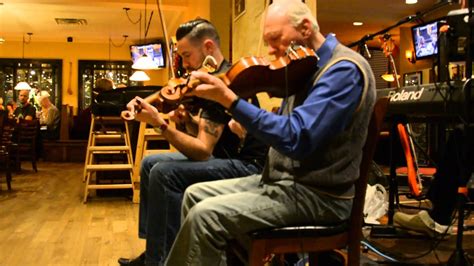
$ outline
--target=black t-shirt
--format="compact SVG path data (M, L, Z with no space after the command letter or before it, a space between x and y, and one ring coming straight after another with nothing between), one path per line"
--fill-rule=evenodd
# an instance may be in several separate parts
M17 117L17 119L20 115L21 114L23 119L24 118L27 116L31 116L34 120L36 117L36 108L32 105L28 103L26 105L22 106L19 105L15 110L14 113L15 117Z
M225 125L224 130L214 149L213 154L216 158L225 158L240 159L250 163L254 163L258 166L263 166L268 149L266 145L249 134L246 137L242 145L239 137L230 130L228 123L231 119L231 116L226 113L224 107L218 103L202 99L197 99L202 108L201 117L202 118L221 124ZM231 65L226 61L224 61L219 69L216 73L222 73L228 70ZM252 100L253 103L258 106L258 101L255 96Z
M231 118L231 116L226 113L224 107L218 103L200 98L195 100L202 109L200 117L211 121L216 123L225 125L224 130L215 147L214 146L213 155L217 158L238 158L238 153L240 142L238 136L231 132L230 128L227 125ZM229 69L231 65L226 61L224 61L219 68L215 73L221 73L225 72Z

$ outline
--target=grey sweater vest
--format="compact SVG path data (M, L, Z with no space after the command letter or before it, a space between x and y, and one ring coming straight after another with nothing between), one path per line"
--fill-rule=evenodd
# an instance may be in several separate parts
M366 139L368 126L375 100L375 80L370 66L364 58L349 48L339 44L334 50L332 56L324 67L315 72L311 86L288 98L288 106L283 108L283 115L290 113L297 106L301 105L306 98L309 89L315 85L326 70L334 64L343 60L353 62L359 69L363 76L364 84L359 104L354 113L351 121L344 131L328 140L308 157L302 160L294 160L270 147L270 149L262 176L262 182L267 183L280 182L284 180L293 180L317 192L338 198L352 198L354 194L354 182L359 176L359 168L362 157L362 150Z

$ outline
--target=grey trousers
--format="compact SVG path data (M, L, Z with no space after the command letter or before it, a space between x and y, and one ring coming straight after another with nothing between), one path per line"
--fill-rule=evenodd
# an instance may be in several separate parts
M250 242L248 233L256 230L287 225L310 224L315 222L319 224L334 223L348 218L352 204L352 200L341 200L318 194L309 188L291 181L282 181L270 184L260 184L261 175L253 175L247 177L199 183L188 187L184 196L182 208L182 225L166 262L170 266L193 265L225 265L225 252L227 241L236 240L247 248Z

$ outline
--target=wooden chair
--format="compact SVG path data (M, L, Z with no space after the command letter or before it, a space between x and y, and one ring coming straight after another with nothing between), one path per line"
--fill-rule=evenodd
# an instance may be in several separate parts
M17 132L16 141L17 146L15 152L18 170L21 170L21 159L27 159L31 161L33 170L37 173L37 150L36 148L39 131L39 125L37 120L19 120L16 131Z
M370 121L367 138L363 151L363 156L360 167L360 176L355 185L356 189L354 201L349 220L338 225L324 226L317 225L307 226L297 226L280 228L258 231L251 234L251 244L248 259L251 266L257 266L264 265L266 256L267 257L271 254L279 254L305 252L310 252L310 264L316 262L317 258L317 253L337 249L348 247L348 266L359 265L360 257L360 242L362 234L363 212L364 203L367 184L367 174L373 155L382 123L390 99L384 97L377 100ZM234 253L238 250L231 248Z
M10 156L11 152L11 148L13 144L12 141L12 137L16 126L16 122L14 120L10 120L4 117L1 122L2 126L1 125L0 142L0 162L4 167L6 174L6 179L7 189L11 191L11 182L12 178L11 169L11 158Z

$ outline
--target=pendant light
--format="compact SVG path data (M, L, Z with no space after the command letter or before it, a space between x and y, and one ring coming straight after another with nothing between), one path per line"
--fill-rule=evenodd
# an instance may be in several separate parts
M145 54L140 57L137 60L132 66L133 69L142 70L154 70L158 69L157 63L156 65L151 58Z
M14 88L14 90L30 90L32 89L30 85L26 82L22 81L23 82L19 82Z
M133 69L144 70L155 70L159 69L157 64L153 62L152 58L147 55L145 50L143 55L137 59L137 60L132 66ZM147 0L145 0L144 21L144 41L146 44L147 31L148 33L147 26ZM153 14L153 10L150 17L150 21L151 23L151 18Z
M132 76L130 76L130 80L133 81L149 81L150 79L150 78L144 71L138 70L134 72Z

